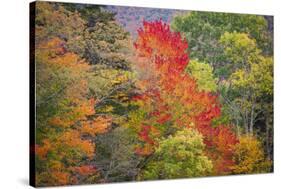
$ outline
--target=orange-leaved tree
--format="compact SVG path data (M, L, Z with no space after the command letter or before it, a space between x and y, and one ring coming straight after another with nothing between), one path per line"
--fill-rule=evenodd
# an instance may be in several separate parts
M87 74L90 68L88 64L77 55L66 50L64 41L58 38L54 38L37 46L36 53L36 122L36 145L35 149L36 159L36 186L42 186L59 185L84 183L97 178L98 174L96 169L91 162L95 152L95 147L94 138L97 134L106 132L111 121L109 117L95 115L95 108L96 100L90 95L88 87Z
M136 53L135 68L139 80L136 83L137 89L137 93L133 99L134 105L138 106L138 110L130 113L130 117L129 124L134 131L138 133L138 137L140 141L136 148L136 152L140 155L147 156L152 155L158 144L158 140L160 140L174 134L178 130L188 127L196 128L203 136L206 147L206 153L213 161L215 174L224 174L230 170L227 168L233 164L232 157L232 146L237 143L236 137L229 126L222 126L212 127L212 121L220 116L220 105L216 95L206 91L198 90L196 80L190 75L184 71L189 61L187 50L188 45L186 40L181 37L179 33L172 32L167 24L163 23L160 19L160 21L148 22L144 21L143 28L139 29L137 38L135 44Z

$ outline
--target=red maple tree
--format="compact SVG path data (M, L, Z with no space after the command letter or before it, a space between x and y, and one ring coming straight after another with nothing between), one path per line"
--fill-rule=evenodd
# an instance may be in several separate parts
M138 30L138 37L134 45L136 50L137 57L135 66L139 73L140 80L137 84L139 91L138 95L134 97L134 100L143 106L149 112L138 128L140 141L144 144L137 147L136 152L141 155L148 155L152 153L157 145L157 138L162 137L166 137L172 134L174 130L180 129L184 127L191 127L195 128L203 135L206 146L206 153L213 161L216 174L224 174L229 171L229 167L233 164L232 157L232 146L238 142L236 136L231 130L230 126L219 126L215 128L212 125L212 121L220 116L221 111L217 96L208 92L203 91L199 91L195 79L184 70L188 66L189 58L187 52L188 44L186 40L182 38L180 34L171 31L169 26L161 21L149 22L144 21L143 28Z

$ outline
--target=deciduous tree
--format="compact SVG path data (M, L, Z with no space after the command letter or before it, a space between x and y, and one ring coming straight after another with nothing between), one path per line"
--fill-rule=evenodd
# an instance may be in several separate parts
M262 50L264 54L269 55L273 55L273 50L272 35L268 28L268 24L265 17L257 15L252 15L234 14L224 13L202 12L193 11L183 15L179 15L175 17L172 23L172 27L175 31L180 32L184 35L188 41L190 46L190 50L189 50L191 59L199 59L199 61L203 61L210 64L214 67L216 76L220 78L228 77L231 72L230 63L229 65L223 54L223 48L219 42L221 36L226 32L234 32L247 33L252 38L256 39L258 48Z
M89 94L87 77L86 76L89 69L89 65L75 54L68 52L64 47L64 42L58 38L55 38L39 45L36 54L36 75L39 76L36 85L36 109L37 113L36 120L36 178L37 186L43 186L85 183L89 178L97 177L98 173L94 165L89 163L93 159L95 152L95 144L93 139L97 134L106 132L111 122L110 118L106 116L99 116L95 115L95 104L97 103Z
M233 158L235 162L235 164L232 168L232 172L235 174L244 174L263 173L270 172L272 163L270 160L266 159L261 143L254 137L248 136L241 136L239 140L240 142L235 146L235 150Z
M204 150L205 146L203 142L202 136L199 132L194 129L183 129L182 131L178 131L172 136L160 141L158 146L152 159L147 163L139 176L141 180L160 179L170 179L181 178L194 177L205 176L209 175L212 171L212 161L204 154Z
M187 42L181 38L180 34L171 32L169 26L159 21L154 22L144 22L144 28L139 30L139 36L135 44L137 52L137 61L136 68L139 74L138 76L140 80L137 84L139 94L134 97L135 105L140 108L136 111L131 113L128 125L139 134L139 138L141 142L135 151L141 155L148 156L153 153L158 143L156 139L160 137L165 138L179 130L190 127L195 127L199 132L203 134L204 140L207 144L209 137L222 137L222 141L226 141L228 135L224 135L223 129L212 129L212 121L220 116L220 105L217 100L217 97L209 92L201 91L197 88L196 80L187 73L183 72L188 64L188 57L186 53ZM218 164L224 164L225 158L232 162L228 155L232 151L222 150L220 154L222 160ZM234 141L228 144L235 144L236 140L235 136L230 129L228 132L234 137ZM219 145L215 144L207 147L211 148L219 148ZM220 147L229 148L229 146L224 144Z

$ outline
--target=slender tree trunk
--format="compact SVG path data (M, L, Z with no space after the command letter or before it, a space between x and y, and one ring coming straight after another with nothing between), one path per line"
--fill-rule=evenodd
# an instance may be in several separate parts
M254 114L255 108L255 104L254 102L251 109L250 122L250 135L253 135L253 131L254 121Z
M245 132L248 136L249 132L248 123L248 118L247 113L248 112L244 111L244 117L243 115L244 125Z
M249 132L248 131L248 126L246 122L245 121L244 126L245 133L247 136Z
M237 118L236 121L236 133L238 137L240 137L240 133L239 122Z
M270 160L270 138L269 134L270 124L270 117L267 113L265 121L266 125L266 150L267 156Z

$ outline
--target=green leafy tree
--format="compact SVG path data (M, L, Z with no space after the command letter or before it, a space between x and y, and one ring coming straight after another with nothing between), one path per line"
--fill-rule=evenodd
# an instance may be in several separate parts
M235 33L226 33L221 37L220 41L224 47L224 52L227 57L236 68L234 72L231 75L229 81L231 84L230 93L231 91L234 99L230 99L234 108L238 109L240 116L242 120L242 124L246 133L250 132L252 135L254 125L260 113L264 111L262 106L266 104L266 96L272 96L273 86L273 61L271 57L266 57L262 56L261 51L257 47L255 40L249 38L247 34Z
M205 176L209 175L212 171L212 162L204 154L204 150L205 146L203 142L202 135L194 129L183 129L185 130L175 132L174 136L170 136L166 139L159 142L159 145L151 159L144 168L140 176L141 179L149 180L150 179L168 179L192 177Z
M243 126L243 131L252 135L257 133L264 137L268 157L272 151L272 128L273 112L272 108L273 100L273 58L270 56L264 56L258 48L255 40L250 38L247 34L241 33L230 33L226 32L221 38L220 41L224 48L224 52L229 61L235 68L229 79L222 84L223 89L221 95L228 108L230 114L237 124Z
M223 48L219 42L220 37L226 32L233 32L235 31L249 34L252 38L256 39L258 48L262 50L264 54L271 55L273 54L272 36L268 28L266 19L262 16L251 15L235 14L224 13L202 12L191 12L184 15L180 15L175 17L172 23L172 28L176 31L183 33L185 38L188 40L190 49L190 59L199 59L199 61L203 61L209 63L214 67L216 75L223 77L227 77L231 71L226 63L225 58L223 55Z
M84 35L86 47L85 48L85 52L84 56L90 63L95 64L104 64L110 67L127 70L130 68L130 63L128 59L131 55L132 43L128 33L126 32L118 25L114 21L110 21L105 23L103 22L99 22L93 27L88 27L85 31Z
M210 64L202 63L196 60L191 60L189 63L189 64L186 69L187 72L196 79L196 82L198 86L198 89L201 90L209 92L216 92L217 90L217 83L216 85L217 80L214 76L213 73L213 69Z

